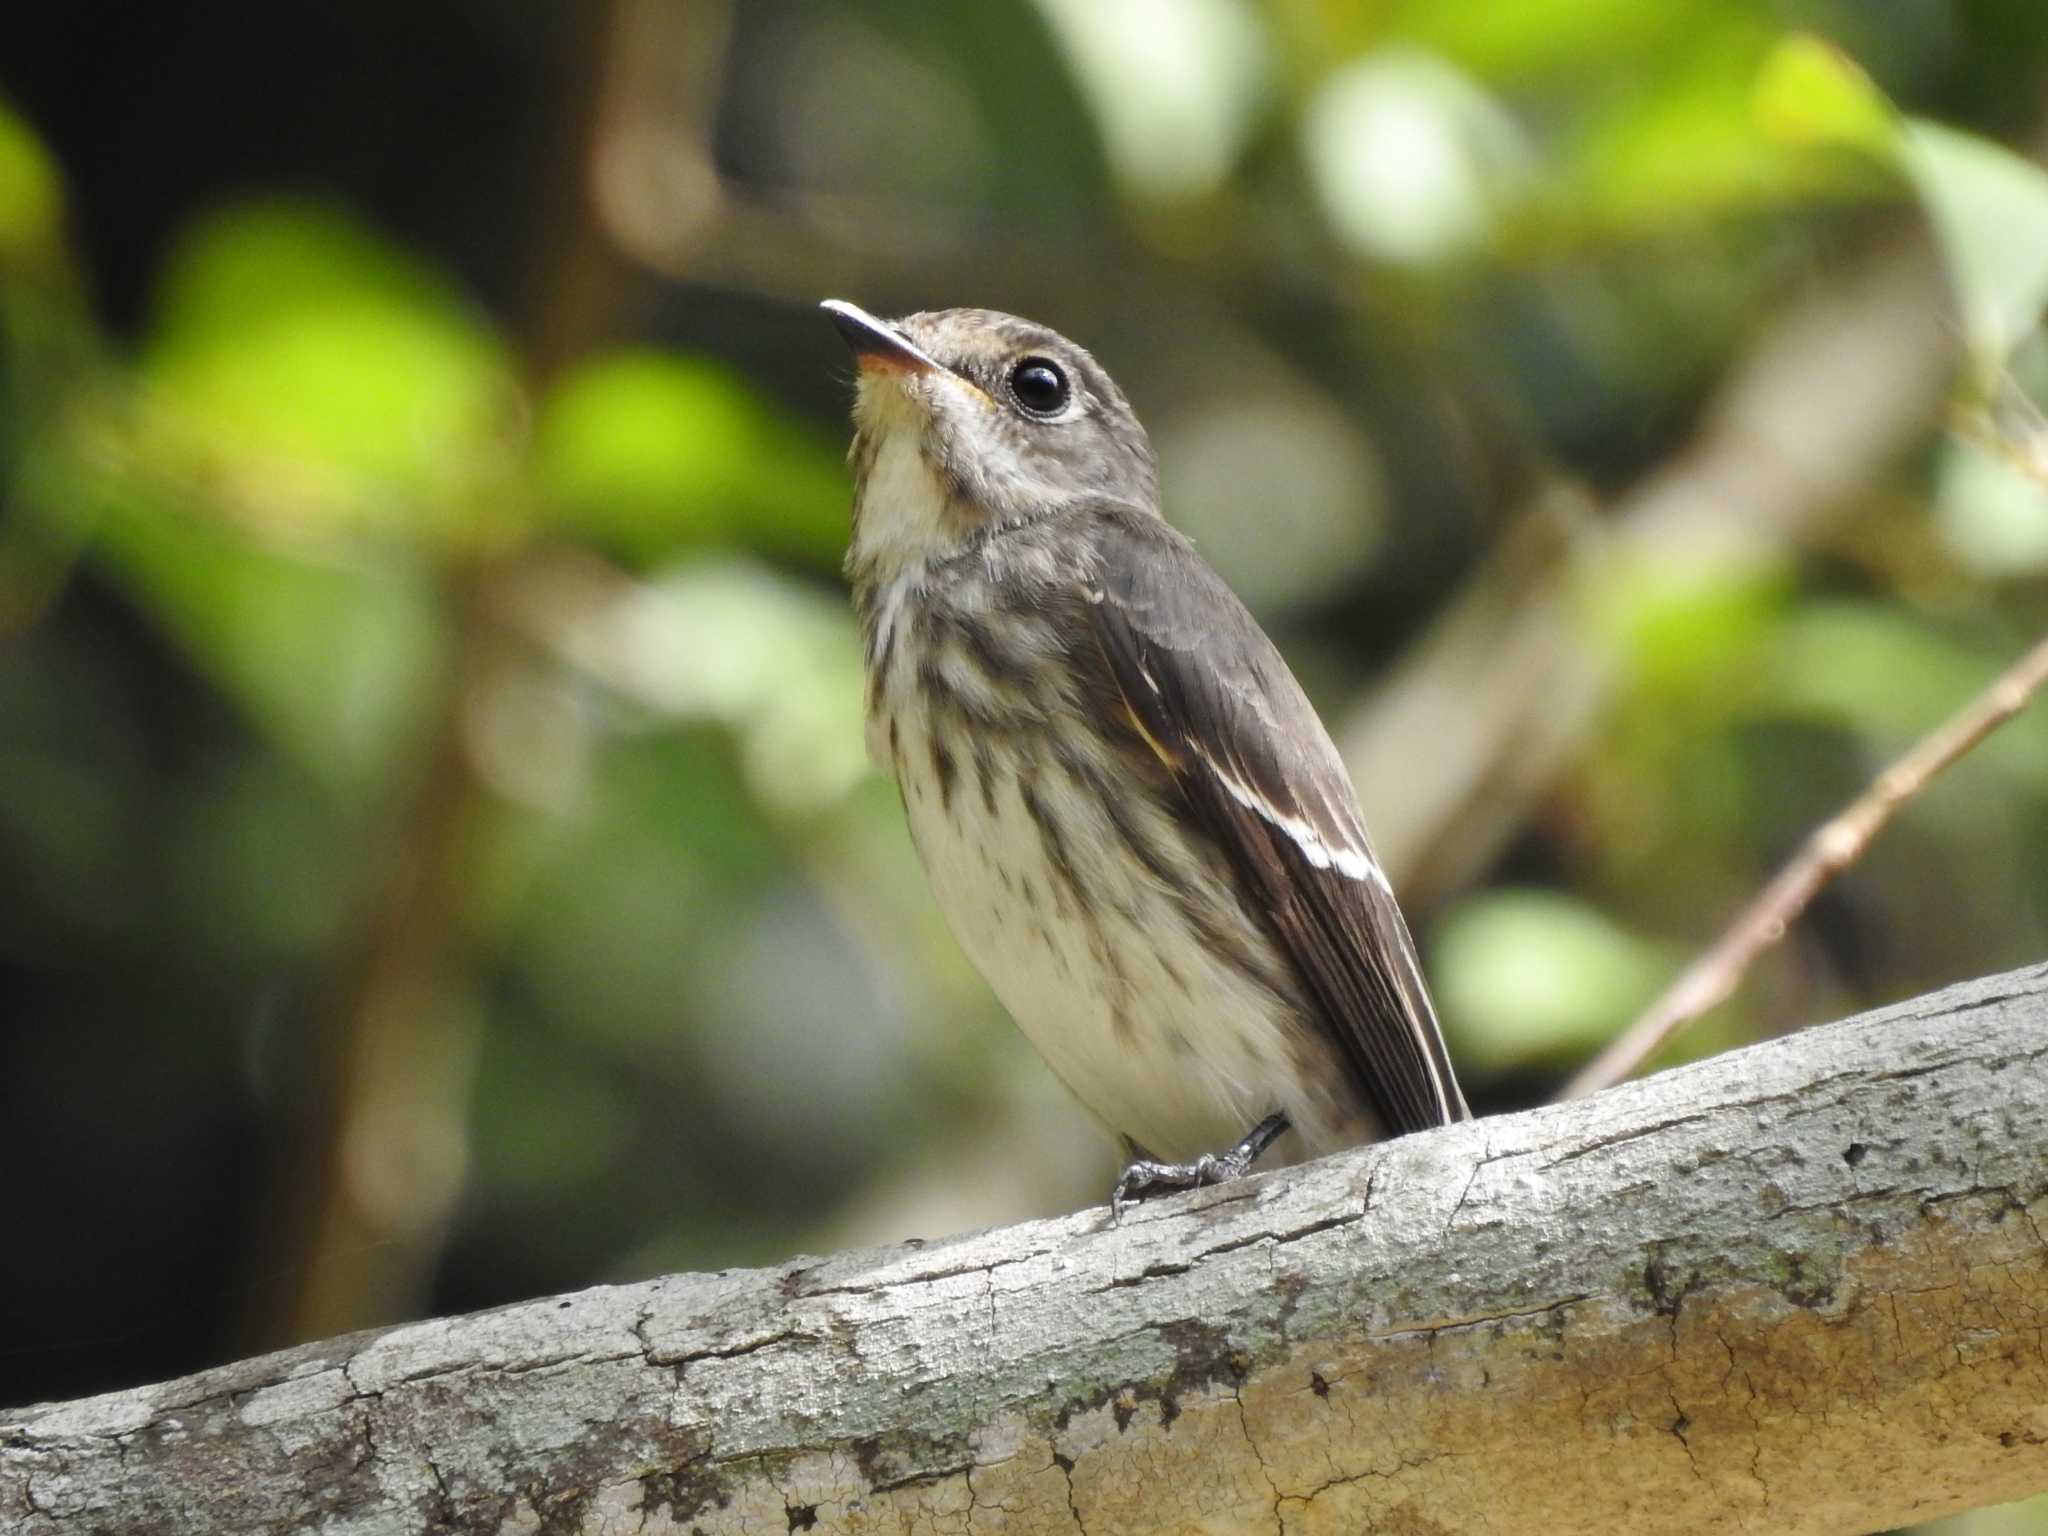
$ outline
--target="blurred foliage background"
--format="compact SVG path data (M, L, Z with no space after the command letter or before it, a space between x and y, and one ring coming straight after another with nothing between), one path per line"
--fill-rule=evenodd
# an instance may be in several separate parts
M1638 1009L1814 825L2048 626L2048 356L2038 326L2048 271L2048 21L2034 0L1123 0L375 1L287 6L70 0L12 26L0 74L0 1112L14 1160L12 1262L0 1267L0 1402L134 1384L289 1340L684 1267L714 1268L1057 1211L1102 1199L1114 1157L1010 1028L949 940L861 738L857 637L840 582L848 361L814 301L839 294L886 313L964 302L1029 313L1084 341L1127 386L1162 455L1169 509L1272 628L1338 735L1409 906L1473 1100L1486 1111L1536 1102ZM2048 882L2048 716L2023 717L1920 800L1688 1049L1716 1048L2042 956ZM2023 1512L1974 1516L1976 1531L2040 1528Z

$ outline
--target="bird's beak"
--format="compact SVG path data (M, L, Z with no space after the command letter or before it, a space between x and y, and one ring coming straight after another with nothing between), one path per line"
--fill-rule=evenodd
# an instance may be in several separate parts
M945 367L913 343L896 328L847 301L827 299L819 306L828 313L864 369L870 367L916 373L945 373Z

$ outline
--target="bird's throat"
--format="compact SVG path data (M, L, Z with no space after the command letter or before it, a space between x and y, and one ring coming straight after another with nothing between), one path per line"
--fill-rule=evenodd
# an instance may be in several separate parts
M849 575L857 587L881 584L960 552L975 520L924 452L923 434L910 424L886 421L860 434L853 457L856 480L852 532L846 564Z

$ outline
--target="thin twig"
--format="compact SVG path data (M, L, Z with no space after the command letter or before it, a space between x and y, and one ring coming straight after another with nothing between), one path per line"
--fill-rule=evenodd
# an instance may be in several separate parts
M1898 810L1938 775L2021 710L2048 679L2048 638L2043 638L1978 696L1879 775L1862 795L1810 836L1800 851L1737 917L1719 940L1684 972L1631 1027L1567 1084L1561 1098L1579 1098L1624 1080L1687 1025L1731 996L1757 957L1779 941L1825 884L1857 861Z

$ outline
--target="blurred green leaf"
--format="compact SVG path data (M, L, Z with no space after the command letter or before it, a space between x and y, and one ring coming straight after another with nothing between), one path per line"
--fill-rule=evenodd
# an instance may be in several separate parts
M33 128L0 101L0 264L41 263L53 257L60 247L64 209L63 185L55 165Z
M1490 234L1499 211L1517 196L1534 160L1513 118L1472 79L1444 60L1414 48L1381 49L1344 67L1322 82L1303 112L1303 150L1328 220L1345 241L1382 259L1419 265L1464 255Z
M845 546L850 489L834 449L783 418L734 374L710 361L644 350L627 350L593 357L568 372L543 403L534 446L534 472L543 507L557 526L644 564L691 547L730 541L810 563L836 566Z
M747 480L762 471L751 459L764 432L760 411L737 381L713 365L652 352L632 351L591 358L572 369L544 401L535 441L535 469L546 505L566 524L604 544L648 558L674 548L718 539L731 519L730 503L748 495Z
M1857 149L1891 162L1900 145L1901 122L1887 98L1849 57L1829 42L1809 34L1797 34L1779 43L1766 58L1756 83L1755 111L1766 132L1787 143L1824 144Z
M1904 161L1928 213L1955 283L1969 349L1981 376L1994 376L2018 343L2038 324L2048 297L2048 172L1993 142L1930 121L1915 119L1907 125Z
M734 560L702 560L663 574L581 629L573 642L579 661L629 699L681 719L710 719L733 730L751 789L763 804L792 815L812 811L838 799L869 773L864 745L862 661L859 635L850 605L756 565Z
M489 919L507 960L527 980L536 1003L554 1020L630 1054L648 1070L687 1076L694 1087L697 1032L690 1022L704 991L706 928L723 910L752 911L766 886L786 877L786 854L752 801L723 731L706 727L624 738L599 758L586 811L544 850L510 851L523 867L508 869L503 846L491 852L492 874L516 876L519 890L494 892Z
M2048 1494L2027 1500L1984 1508L1914 1527L1917 1536L2041 1536L2048 1531Z
M1992 578L2020 576L2048 570L2048 488L2006 456L1995 454L1972 442L1952 438L1943 445L1938 462L1934 518L1944 540L1956 557L1977 573Z
M1142 196L1159 200L1192 199L1214 193L1232 169L1265 99L1268 68L1265 29L1247 0L1120 0L1107 6L1096 0L1038 0L1038 8L1057 38L1098 122L1108 160L1122 184Z
M1794 572L1783 557L1756 558L1751 550L1732 550L1722 558L1697 550L1686 562L1650 558L1625 569L1608 568L1598 588L1584 595L1595 634L1605 641L1629 673L1635 691L1661 709L1704 694L1721 698L1747 687L1760 654L1794 590Z
M1626 235L1697 226L1708 220L1821 198L1862 198L1885 188L1863 156L1843 155L1837 146L1785 137L1776 119L1788 113L1786 74L1813 73L1811 58L1795 55L1788 66L1767 20L1745 7L1717 14L1666 54L1645 61L1637 86L1598 99L1576 141L1561 154L1558 180L1545 206L1549 217L1564 225ZM1758 81L1774 81L1770 115L1759 111ZM1836 81L1831 112L1846 112L1847 89Z
M1837 48L1811 35L1795 35L1776 46L1759 72L1756 99L1757 119L1776 137L1788 143L1823 144L1854 149L1908 174L1931 222L1956 286L1967 341L1981 377L1993 376L2022 339L2035 328L2048 301L2048 171L1987 139L1922 118L1903 120L1865 73Z
M1633 935L1582 901L1561 893L1522 889L1497 889L1463 900L1437 927L1430 968L1461 1064L1484 1074L1534 1066L1555 1066L1591 1053L1653 998L1682 960L1675 951Z
M188 464L215 481L249 517L313 526L342 526L434 544L475 537L479 523L510 515L503 491L507 428L517 397L505 349L447 281L341 212L318 204L276 203L237 207L203 220L184 235L167 265L140 373L152 407L144 418L145 452L170 464Z
M294 558L206 520L134 502L111 507L96 528L95 549L102 566L177 643L210 681L241 703L270 738L331 783L373 784L414 739L423 721L443 659L437 591L424 572L393 565L360 568Z
M1348 17L1353 28L1384 27L1389 35L1437 49L1478 73L1501 80L1564 72L1583 85L1598 82L1612 72L1634 74L1646 63L1666 55L1681 38L1694 38L1754 9L1746 0L1559 0L1400 0L1389 8L1322 6L1328 27L1343 28ZM1362 39L1358 29L1341 34L1355 47Z
M1984 688L2013 657L1968 645L1922 619L1875 602L1815 601L1803 604L1781 628L1763 684L1760 707L1843 726L1862 735L1875 750L1889 756L1930 731ZM2021 713L1971 753L1970 762L2039 786L2048 782L2048 713L2038 708Z

